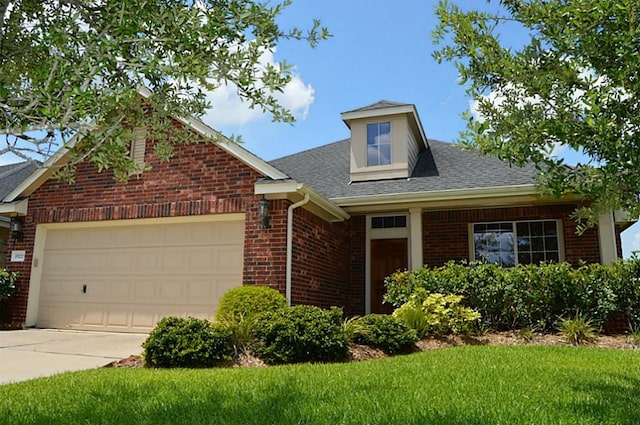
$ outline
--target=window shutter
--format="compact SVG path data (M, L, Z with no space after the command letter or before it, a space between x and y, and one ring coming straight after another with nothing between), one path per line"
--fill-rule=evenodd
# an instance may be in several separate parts
M130 175L137 175L141 174L144 167L144 161L146 145L146 131L143 129L137 129L134 131L135 137L131 142L130 151L130 156L133 161L140 167L140 170L131 172Z

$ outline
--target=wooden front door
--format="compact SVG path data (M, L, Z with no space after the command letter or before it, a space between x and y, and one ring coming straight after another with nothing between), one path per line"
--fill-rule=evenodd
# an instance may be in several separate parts
M386 290L384 283L384 278L398 270L406 270L408 266L407 238L399 238L397 239L381 239L371 240L371 263L370 267L371 275L371 313L379 313L390 314L393 310L393 306L389 304L382 304L382 300Z

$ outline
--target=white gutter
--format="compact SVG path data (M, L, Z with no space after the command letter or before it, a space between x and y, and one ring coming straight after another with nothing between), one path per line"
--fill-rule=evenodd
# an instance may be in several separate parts
M304 198L300 201L289 206L287 213L287 241L286 264L286 299L289 306L291 305L292 293L292 248L293 226L293 210L308 203L310 199L309 193L305 193Z

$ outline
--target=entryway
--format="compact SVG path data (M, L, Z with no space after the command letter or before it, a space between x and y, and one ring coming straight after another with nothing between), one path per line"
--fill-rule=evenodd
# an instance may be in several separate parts
M393 273L398 270L404 270L408 268L408 242L407 238L397 238L393 239L375 239L370 241L370 259L371 297L370 312L374 313L389 314L393 312L393 306L389 304L383 304L383 297L386 292L384 281L385 277Z

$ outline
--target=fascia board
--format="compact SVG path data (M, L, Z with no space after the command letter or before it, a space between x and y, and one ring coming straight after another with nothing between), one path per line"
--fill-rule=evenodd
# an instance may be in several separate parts
M400 114L415 113L415 108L411 105L402 105L400 106L396 106L383 108L364 110L360 110L345 112L341 114L343 121L349 121L357 119L370 118L384 116L389 115Z
M25 216L27 213L28 199L22 199L17 201L8 203L4 203L0 204L0 215L13 216Z
M330 200L340 207L346 207L370 205L379 205L401 203L407 203L436 201L480 199L510 196L539 195L534 185L521 185L517 186L496 187L476 189L461 189L445 190L430 192L423 192L401 193L366 196L331 198Z
M70 149L80 140L82 136L76 133L66 145L62 147L43 164L39 167L12 191L4 199L5 202L12 202L20 197L28 196L44 182L53 172L53 168L61 165L67 162L67 155Z
M283 197L288 197L289 195L296 194L302 195L309 194L310 203L315 205L328 214L331 219L326 221L342 221L347 220L350 216L347 212L306 185L293 180L289 180L284 182L257 182L254 186L254 193L257 195L279 195Z
M221 140L215 144L247 165L265 176L275 180L285 179L289 177L282 172L234 142L229 139L206 124L199 119L191 118L173 117L192 129L196 132L206 137Z

